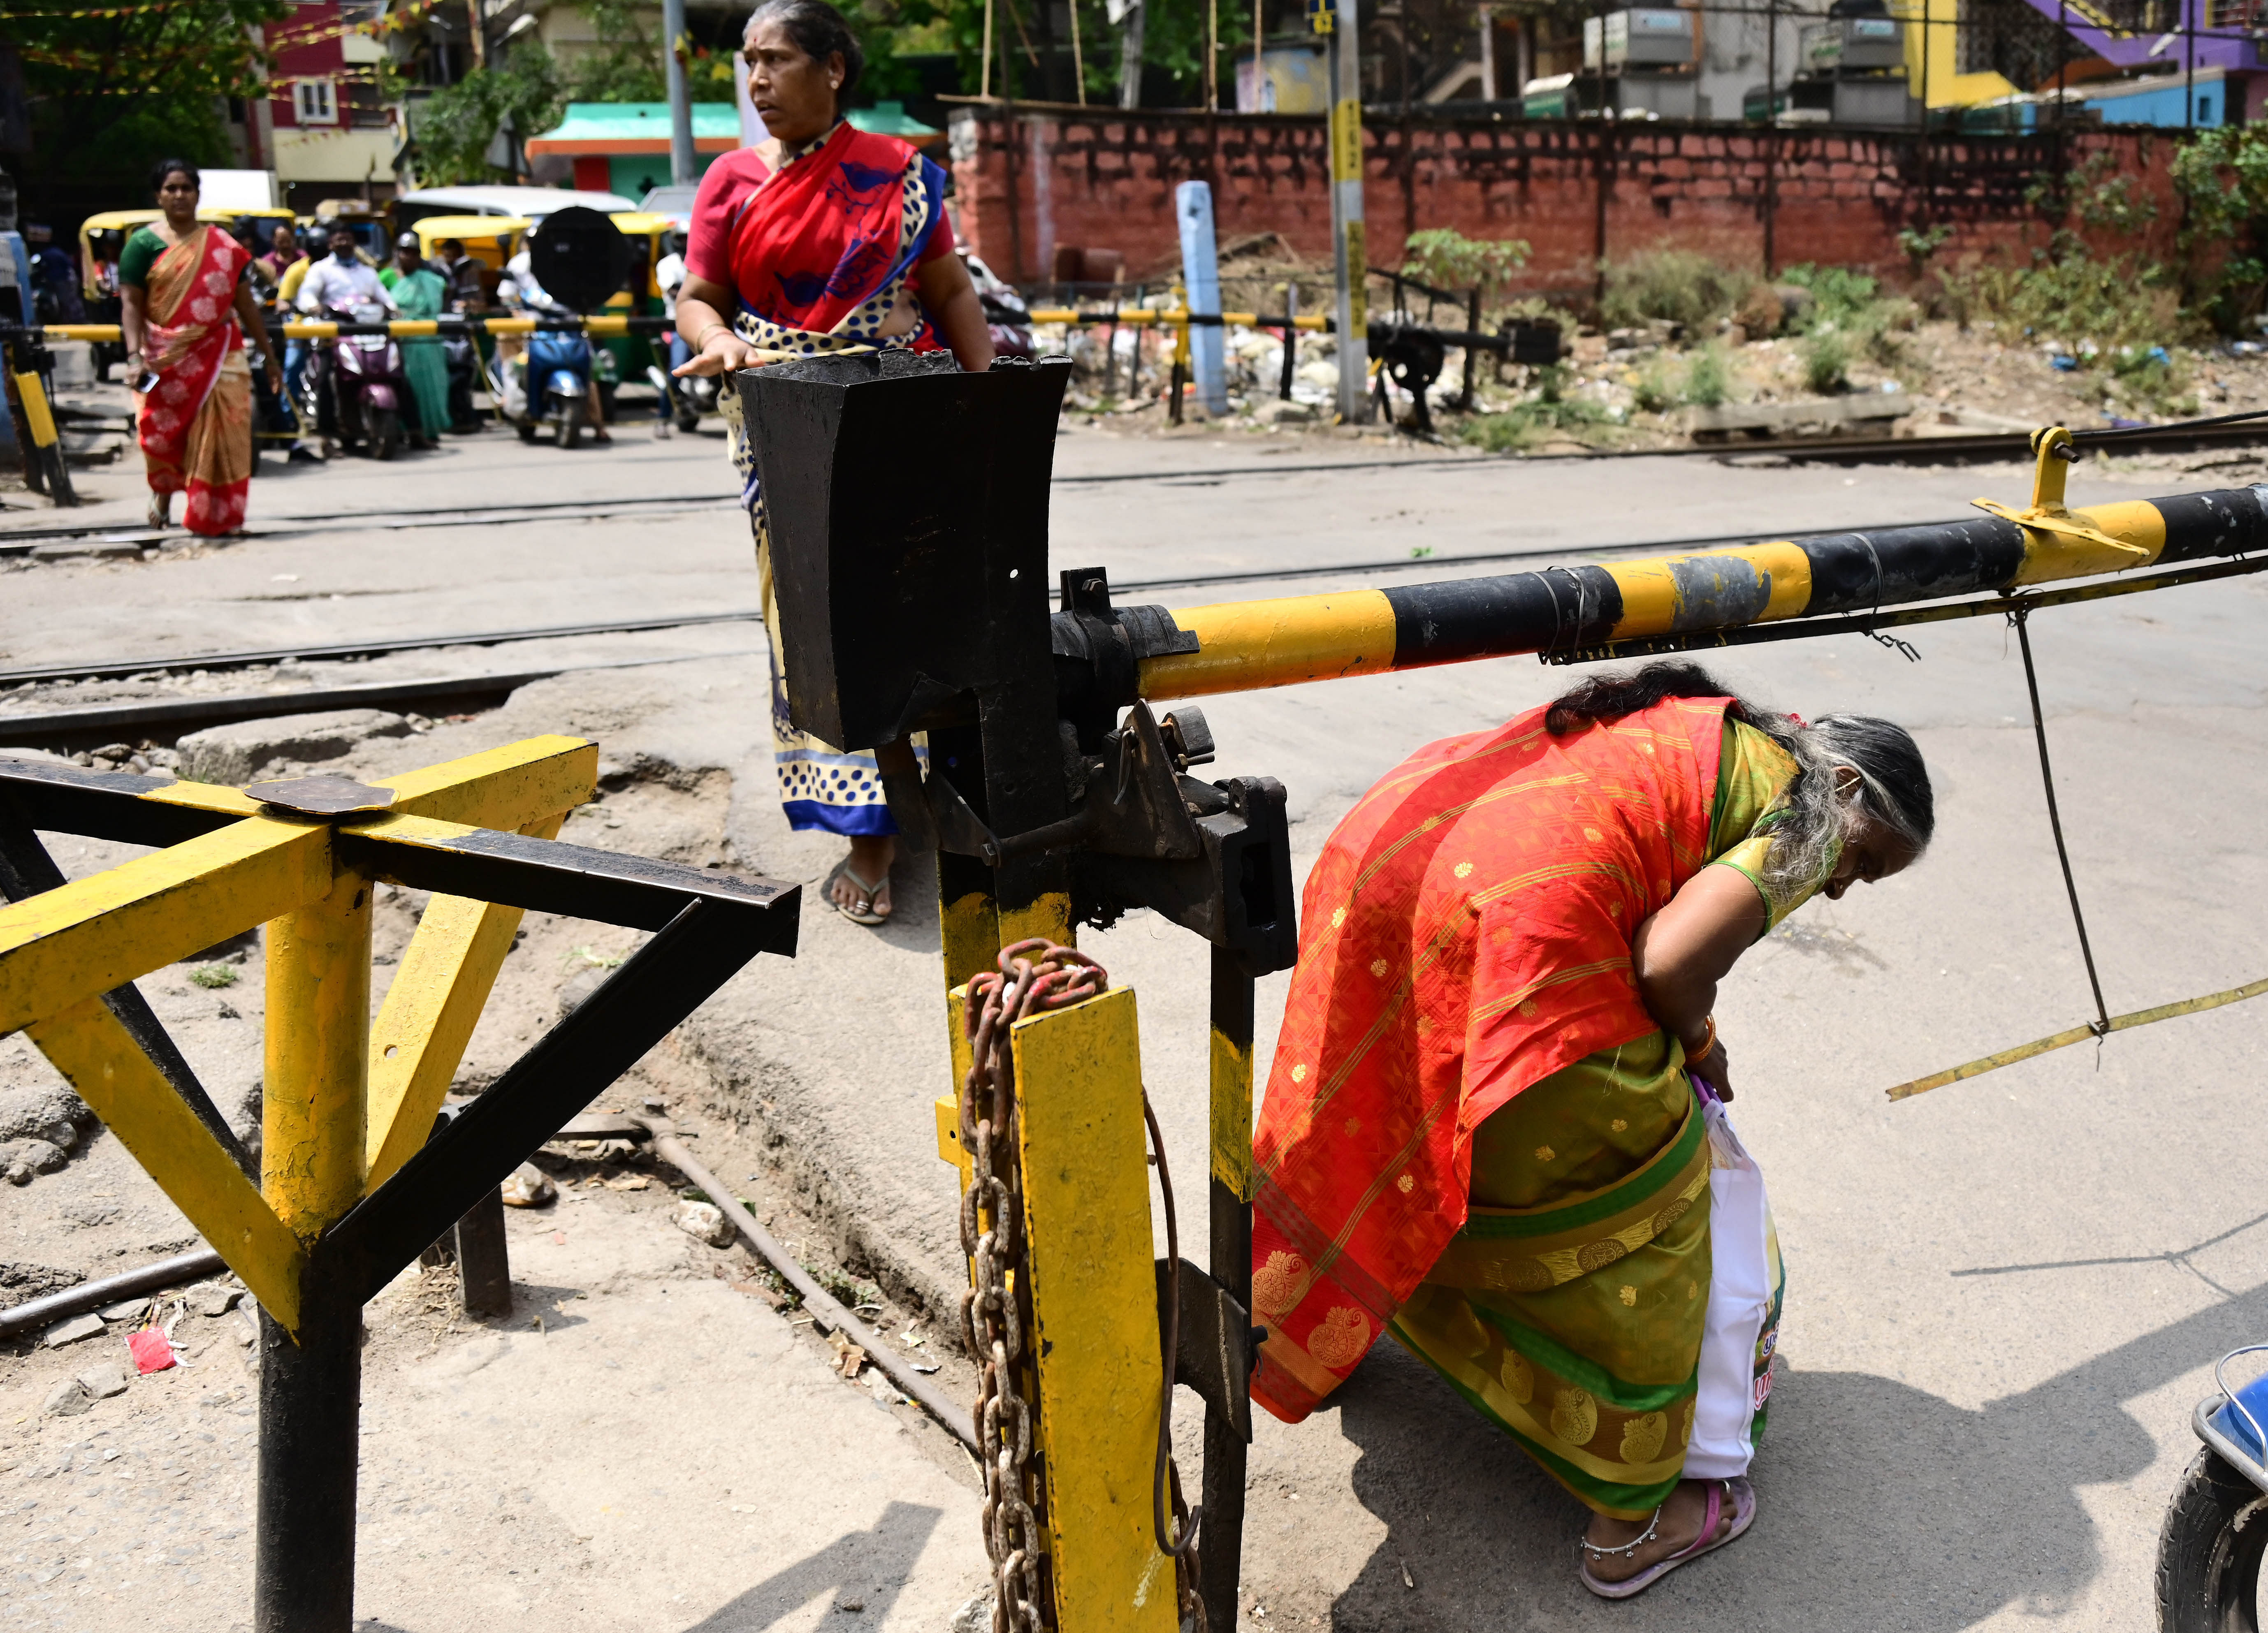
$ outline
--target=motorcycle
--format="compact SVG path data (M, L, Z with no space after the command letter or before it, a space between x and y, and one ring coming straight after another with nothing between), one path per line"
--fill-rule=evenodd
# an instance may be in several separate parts
M2268 1350L2268 1345L2252 1345L2225 1355L2214 1368L2218 1393L2200 1402L2192 1415L2192 1429L2203 1444L2176 1494L2161 1529L2156 1574L2156 1593L2161 1633L2257 1633L2261 1625L2259 1591L2264 1553L2268 1553L2268 1373L2232 1390L2225 1374L2229 1363L2244 1355Z
M445 333L441 341L448 380L448 406L451 428L460 434L477 431L481 425L474 398L474 385L481 369L477 344L468 332Z
M717 414L721 379L718 376L688 376L678 379L660 366L650 364L646 371L649 381L668 403L677 429L688 434L697 430L702 417ZM683 360L672 348L672 364Z
M587 422L588 389L594 374L599 378L603 406L615 369L611 354L596 349L580 330L537 330L531 334L524 354L498 364L499 373L495 382L497 398L525 443L534 444L548 427L561 449L577 448Z
M306 383L319 423L343 445L360 443L370 458L388 461L406 441L401 412L410 395L399 343L390 334L344 335L319 344ZM331 307L326 315L330 320L369 324L384 323L390 315L380 303L368 302Z

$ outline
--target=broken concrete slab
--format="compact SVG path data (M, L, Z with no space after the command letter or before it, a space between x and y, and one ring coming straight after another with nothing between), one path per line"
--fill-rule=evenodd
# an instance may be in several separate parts
M183 736L177 744L180 774L188 780L238 786L254 778L269 763L277 761L313 763L335 759L375 739L409 737L413 730L402 716L372 708L281 716L211 727Z
M1912 411L1911 399L1896 393L1855 393L1847 396L1778 402L1726 404L1712 408L1690 408L1685 411L1684 430L1697 442L1719 441L1737 433L1799 434L1806 428L1815 428L1822 435L1858 427L1861 423L1894 421Z
M122 1370L114 1363L105 1362L92 1367L77 1374L75 1380L93 1399L107 1399L124 1394L129 1386Z
M42 1414L64 1416L81 1415L92 1409L92 1400L77 1378L67 1378L57 1381L42 1401Z

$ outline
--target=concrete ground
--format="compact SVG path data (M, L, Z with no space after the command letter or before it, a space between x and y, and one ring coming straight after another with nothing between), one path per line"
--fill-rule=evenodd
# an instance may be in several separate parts
M2127 1628L2146 1621L2157 1520L2192 1447L2186 1420L2218 1353L2268 1335L2268 1271L2241 1087L2257 1062L2257 1016L2243 1005L2146 1029L1891 1106L1884 1086L2077 1023L2089 1007L2043 806L2019 662L1994 620L1914 633L1919 663L1857 636L1728 652L1712 663L1744 693L1802 712L1876 711L1916 730L1939 786L1940 842L1908 876L1804 910L1742 962L1718 1011L1742 1070L1736 1116L1770 1177L1791 1284L1755 1534L1622 1607L1593 1602L1572 1581L1579 1510L1426 1372L1384 1346L1325 1409L1295 1430L1263 1419L1253 1458L1242 1625L1496 1629L1607 1616L1636 1628ZM644 443L633 433L608 453L570 456L488 437L387 468L349 463L256 487L251 540L184 559L31 566L10 577L0 665L747 607L755 597L745 534L729 510L661 519L337 531L293 528L290 515L726 489L714 440ZM1106 565L1117 583L1336 565L1340 577L1145 593L1171 606L1442 573L1455 556L1532 551L1954 518L1977 495L2021 500L2029 475L2014 467L1850 469L1675 458L1292 471L1292 466L1391 459L1392 449L1321 438L1126 442L1080 429L1059 445L1052 545L1058 566ZM2257 582L2243 579L2043 614L2033 625L2073 857L2113 1012L2234 986L2263 974L2255 913L2264 756ZM932 886L913 860L897 870L897 918L869 933L807 901L800 956L753 966L681 1030L688 1115L764 1150L763 1171L840 1258L909 1310L945 1311L961 1273L927 1104L946 1082ZM583 671L525 688L501 710L361 746L340 767L381 773L547 729L600 737L614 791L568 836L817 883L836 849L784 829L767 758L759 630L720 625L557 648L645 666ZM1525 659L1209 701L1222 775L1273 774L1288 786L1299 868L1368 783L1423 740L1487 725L1550 695L1572 678ZM1084 943L1141 997L1147 1078L1179 1173L1204 1168L1204 961L1191 938L1139 915ZM468 1062L474 1077L512 1058L561 975L520 952ZM2230 472L2162 461L2079 467L2073 502L2227 485ZM352 665L353 679L515 664L507 647ZM499 1388L549 1355L517 1336L486 1370ZM929 1547L973 1558L974 1522L947 1515ZM116 688L10 695L7 711L97 700ZM1261 996L1263 1070L1285 984L1276 976ZM408 1515L401 1534L442 1543L444 1519ZM0 1196L1 1217L70 1175ZM840 1522L849 1538L882 1525L877 1510ZM628 1344L610 1305L585 1317Z

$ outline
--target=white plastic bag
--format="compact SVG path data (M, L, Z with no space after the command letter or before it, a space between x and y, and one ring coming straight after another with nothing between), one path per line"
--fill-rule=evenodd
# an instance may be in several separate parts
M1745 1476L1754 1453L1753 1421L1770 1391L1777 1327L1772 1318L1778 1281L1768 1199L1762 1173L1742 1146L1720 1101L1704 1094L1701 1107L1711 1149L1711 1283L1698 1371L1698 1398L1683 1470L1686 1478L1717 1479Z

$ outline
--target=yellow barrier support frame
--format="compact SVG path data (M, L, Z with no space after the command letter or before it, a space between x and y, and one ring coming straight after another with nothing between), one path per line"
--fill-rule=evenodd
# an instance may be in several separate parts
M263 1633L343 1633L350 1626L362 1304L734 971L762 950L793 953L797 890L560 844L548 837L595 786L596 744L549 736L367 785L325 776L238 789L0 760L0 1034L23 1028L254 1294L261 1306L261 1440L254 1624ZM659 932L468 1111L437 1133L441 1100L523 912L534 907ZM269 927L262 1158L256 1188L242 1149L131 984L138 977L263 923ZM373 887L383 878L434 893L372 1038L370 949ZM107 872L66 882L35 836L44 828L163 847Z

